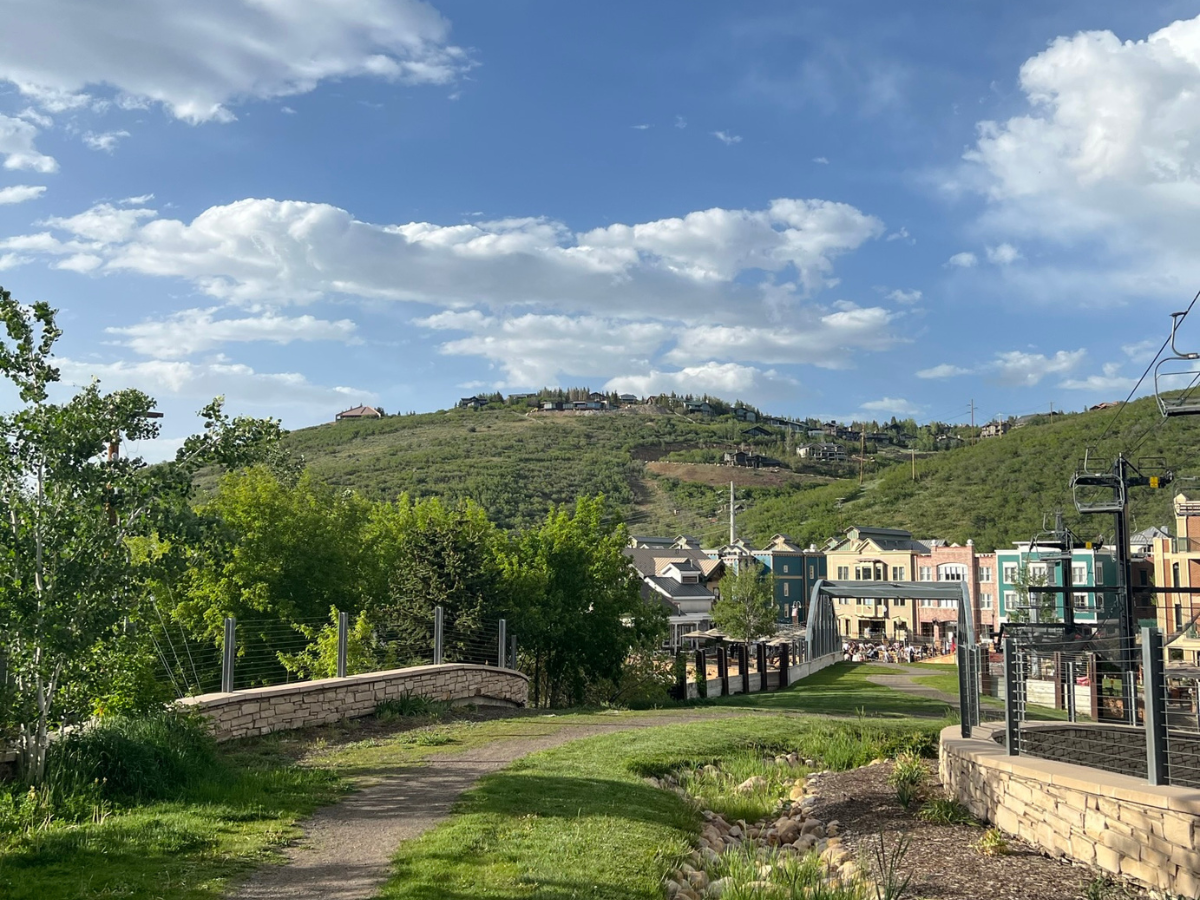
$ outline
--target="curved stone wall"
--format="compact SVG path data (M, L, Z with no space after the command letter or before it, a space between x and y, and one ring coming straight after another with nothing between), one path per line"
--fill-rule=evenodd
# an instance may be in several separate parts
M215 737L221 741L329 723L372 714L380 702L410 694L453 703L523 707L527 702L528 678L520 672L484 665L444 664L408 668L237 691L233 693L215 693L182 699L179 704L198 710L211 721Z
M976 816L1059 857L1065 856L1149 887L1189 897L1200 895L1200 790L1175 786L1151 786L1143 779L1062 762L1024 756L1011 757L986 734L976 738L962 738L960 725L943 730L940 745L940 774L947 791Z

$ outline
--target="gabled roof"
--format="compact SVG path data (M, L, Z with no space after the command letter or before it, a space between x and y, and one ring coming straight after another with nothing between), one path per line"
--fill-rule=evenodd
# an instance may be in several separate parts
M795 552L800 552L804 549L791 540L787 535L781 534L774 534L767 547L763 549L769 550Z
M338 419L347 418L381 418L383 414L377 408L361 405L360 406L341 412L337 416Z

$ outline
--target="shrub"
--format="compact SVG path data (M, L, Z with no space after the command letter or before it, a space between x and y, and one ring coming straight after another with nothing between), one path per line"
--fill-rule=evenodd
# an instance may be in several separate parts
M897 757L894 768L888 779L888 783L896 789L897 797L903 807L909 808L913 802L920 798L928 777L928 772L922 759L915 754L907 753Z
M52 744L48 752L46 786L57 804L74 797L97 795L104 800L143 800L169 797L209 775L216 765L215 745L204 719L198 715L163 709L137 716L111 716L68 733Z
M981 838L972 844L973 849L983 855L994 856L1007 855L1010 851L1008 843L999 829L993 827L986 830Z
M958 824L977 825L978 823L968 810L955 800L947 798L934 798L925 802L918 811L917 815L921 820L932 824L943 825L953 825Z

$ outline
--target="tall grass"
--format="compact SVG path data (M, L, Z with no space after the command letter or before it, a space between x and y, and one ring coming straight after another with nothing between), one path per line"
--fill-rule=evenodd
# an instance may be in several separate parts
M168 798L210 774L216 764L216 749L205 723L199 716L163 710L137 716L112 716L67 734L51 745L47 759L46 788L55 800L62 801L74 796L96 794L108 801L133 801Z
M778 765L771 759L764 759L763 753L752 750L745 750L724 757L718 766L706 766L699 769L681 773L680 784L700 806L721 814L729 821L744 820L752 823L772 813L786 796L793 782L807 773L806 769ZM763 780L753 791L738 791L738 786L755 776Z

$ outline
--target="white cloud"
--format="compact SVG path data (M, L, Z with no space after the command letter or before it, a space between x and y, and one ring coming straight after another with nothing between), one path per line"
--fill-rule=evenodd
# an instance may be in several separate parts
M246 365L221 359L201 364L181 361L160 361L99 363L63 358L57 361L65 384L84 385L97 378L109 389L136 387L154 396L180 397L195 400L207 400L218 395L238 397L238 403L260 407L329 408L335 412L344 408L347 401L372 402L376 396L370 392L347 387L326 387L312 384L300 373L261 373Z
M812 161L817 164L824 165L829 165L829 160L825 157L821 156L819 157L815 157Z
M39 198L46 190L46 186L15 185L7 187L0 188L0 205L16 204Z
M1127 391L1135 385L1136 379L1119 375L1120 364L1108 363L1102 366L1102 374L1098 375L1093 374L1083 379L1066 379L1060 382L1060 386L1067 389L1076 390L1105 391Z
M53 264L52 268L83 273L91 272L104 263L101 257L88 253L78 253L67 257Z
M899 240L907 241L907 243L914 244L915 240L911 239L910 233L908 231L906 227L902 227L895 232L888 234L885 241L891 242Z
M1087 350L1081 349L1074 351L1058 351L1053 357L1020 351L1012 351L997 353L995 359L985 367L994 374L1003 385L1034 386L1049 374L1063 374L1076 368L1083 360Z
M680 115L676 115L674 122L674 127L678 129L686 129L688 123L687 122L686 118Z
M968 251L964 251L951 256L946 263L947 266L962 268L969 268L973 267L977 264L978 260L975 254Z
M723 143L727 146L742 142L742 137L722 130L716 131L712 132L713 136Z
M356 326L351 320L328 321L309 316L287 317L271 312L249 317L217 319L217 309L182 310L166 320L148 321L130 326L106 328L107 333L125 338L122 342L138 353L160 359L178 359L234 342L268 342L285 345L297 341L335 341L345 343L357 343Z
M631 127L635 130L647 130L653 127L651 124L636 124Z
M945 363L933 367L916 372L916 377L924 379L939 379L953 377L970 374L973 370Z
M985 195L989 203L979 227L997 237L1039 241L1081 251L1078 257L1066 261L1059 255L1020 287L1022 294L1036 291L1046 297L1176 298L1190 295L1200 277L1200 262L1195 258L1193 237L1200 228L1200 141L1193 139L1200 127L1200 18L1172 23L1141 40L1123 40L1109 31L1095 31L1060 37L1020 67L1019 82L1029 108L1003 122L979 122L977 143L965 154L965 164L956 177L964 185Z
M34 145L39 129L34 125L21 119L0 115L0 156L4 157L4 168L12 170L30 170L45 174L56 172L59 166L53 158L39 152Z
M756 367L729 363L708 362L704 364L672 372L652 370L642 375L628 375L612 378L605 385L605 390L647 396L673 392L700 395L707 393L727 398L752 399L794 393L797 382L773 370L764 371Z
M1121 350L1133 363L1147 363L1154 358L1162 342L1151 338L1137 342L1121 346Z
M142 206L155 198L154 193L149 193L142 195L134 196L122 199L119 203L126 206Z
M213 310L193 310L163 322L142 323L113 331L143 353L182 357L230 340L346 339L353 324L264 313L271 305L348 299L417 302L436 308L415 324L435 330L465 332L441 345L444 354L481 357L500 369L507 384L531 386L622 371L662 374L663 364L686 369L708 364L853 366L859 353L894 346L896 312L842 301L821 305L812 296L835 283L834 260L884 233L883 223L848 205L816 200L779 199L760 210L709 209L674 218L574 233L563 223L537 218L484 220L445 226L424 222L384 225L361 222L335 206L287 201L247 200L206 210L190 222L158 217L155 211L131 202L97 204L79 215L48 219L48 231L0 240L0 251L64 261L59 266L102 272L125 271L187 280L212 298L253 308L254 317L219 319Z
M19 266L26 264L32 261L31 257L19 255L15 253L4 253L0 255L0 271L4 271Z
M736 306L763 300L764 290L737 282L740 274L758 269L786 279L770 287L778 294L807 294L833 284L833 260L883 233L882 222L848 205L817 200L779 199L764 210L712 209L635 225L614 225L574 235L563 223L540 219L506 219L445 226L420 221L395 226L364 223L333 206L290 201L246 200L206 210L189 223L156 217L152 210L100 204L77 215L48 220L46 224L73 236L68 242L47 234L17 236L0 242L0 248L56 254L83 251L103 253L107 268L189 279L210 295L229 302L301 302L324 296L347 295L423 302L444 307L538 303L566 311L642 318L649 312L692 320L739 316Z
M23 38L8 41L0 58L0 79L10 81L45 110L60 111L96 105L98 93L114 93L117 104L134 108L160 102L173 116L192 122L231 119L229 105L245 98L276 98L311 92L321 81L361 76L409 84L447 84L472 64L464 50L448 44L449 24L433 7L415 0L315 0L306 4L231 0L194 7L148 0L113 0L99 5L71 0L39 0L6 9L6 32Z
M45 115L30 107L29 107L18 113L18 117L31 123L42 129L49 129L53 124L53 119L49 116Z
M915 289L909 290L895 289L886 295L886 298L900 304L907 305L911 305L918 302L922 299L923 295L922 291Z
M289 115L295 115L297 111L293 108L287 105L280 107L280 112Z
M130 132L121 130L101 133L85 132L82 136L83 143L92 150L110 153L114 151L119 140L130 136Z
M483 357L502 367L506 374L502 386L533 387L562 383L571 377L596 377L616 371L648 367L651 356L674 333L667 325L657 322L622 322L591 316L538 315L528 314L506 319L471 310L466 312L444 312L415 321L416 325L437 330L459 330L469 332L469 337L448 341L440 346L440 352L449 355Z
M1021 252L1012 245L1008 243L1001 243L1000 245L986 248L987 257L990 262L997 265L1009 265L1022 258Z
M909 417L917 415L921 412L921 407L901 398L884 397L880 399L863 403L861 409L869 412L884 413Z

